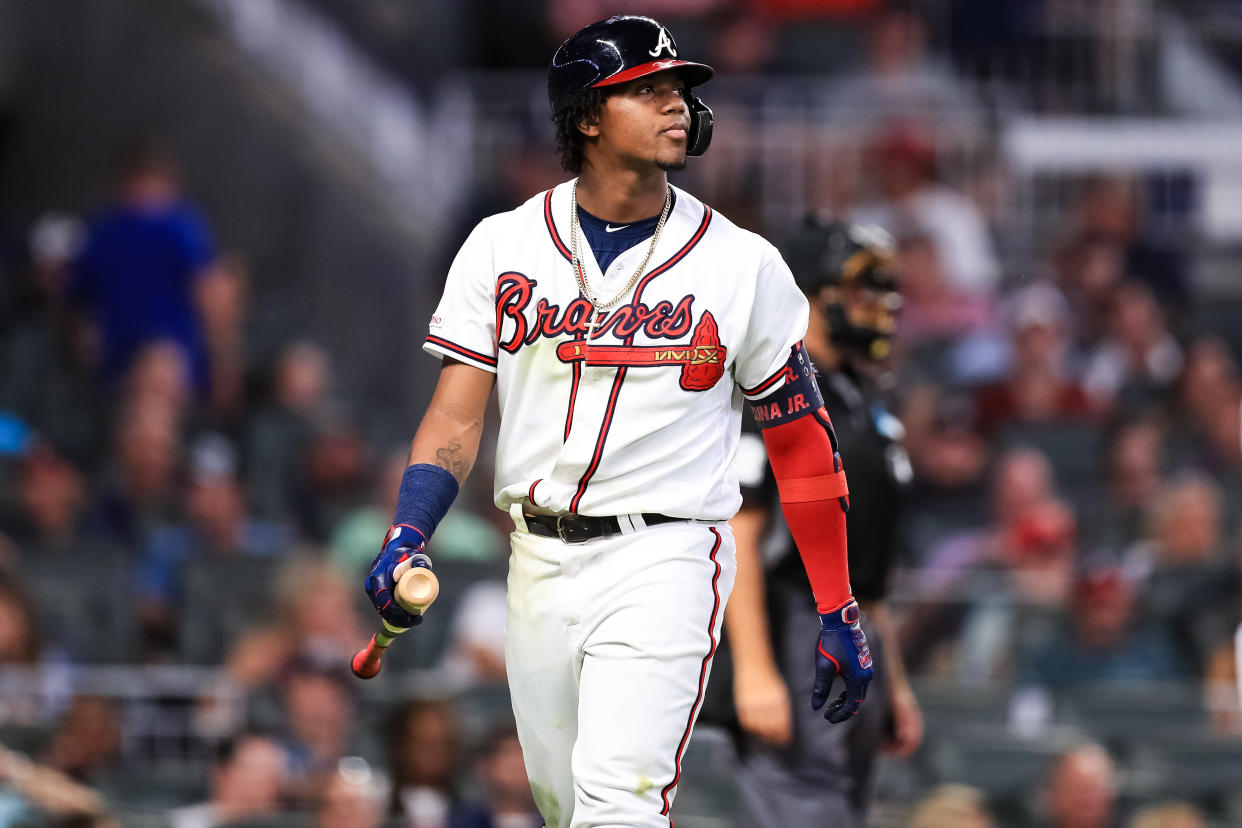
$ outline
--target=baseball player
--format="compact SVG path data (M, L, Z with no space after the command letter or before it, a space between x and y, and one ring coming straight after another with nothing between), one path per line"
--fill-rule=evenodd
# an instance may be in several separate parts
M477 225L451 265L442 300L431 319L425 349L444 359L437 388L413 441L393 526L366 581L368 594L385 621L402 628L418 622L393 602L394 579L411 566L431 566L424 547L475 461L487 399L495 387L500 401L494 502L513 517L506 631L507 676L526 767L537 805L548 826L667 826L683 757L701 702L734 578L734 543L728 523L742 501L731 464L738 445L743 398L755 401L786 509L815 592L820 623L804 642L814 657L812 704L835 723L858 712L871 676L871 657L850 589L845 544L846 480L802 343L809 307L776 250L666 180L710 143L713 115L691 90L712 78L713 69L684 59L669 30L649 17L619 16L589 25L558 47L549 69L548 90L563 167L577 177ZM840 674L846 691L829 703L833 681Z
M852 226L813 214L781 250L813 309L804 347L819 372L818 382L828 411L847 450L854 506L847 518L850 567L855 594L875 635L871 643L878 661L872 698L864 712L841 728L825 729L800 705L790 702L790 686L796 688L812 664L798 633L816 611L813 595L791 549L802 541L781 530L774 533L776 555L764 555L761 540L775 506L777 484L765 462L759 435L744 431L737 465L745 502L733 522L739 571L726 619L726 633L733 665L733 698L740 727L738 776L744 827L765 828L818 824L844 828L864 825L874 761L881 746L907 756L921 741L922 718L906 676L883 599L896 547L896 525L904 488L912 477L899 421L888 413L876 385L889 352L899 297L891 240L881 229Z

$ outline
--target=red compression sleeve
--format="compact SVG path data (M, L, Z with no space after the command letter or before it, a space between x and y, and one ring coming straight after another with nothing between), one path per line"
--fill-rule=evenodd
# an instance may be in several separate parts
M780 492L783 512L800 553L821 614L832 612L853 599L849 581L846 527L847 486L832 427L802 345L794 347L788 368L789 378L784 387L752 405L752 414L761 427L768 455Z

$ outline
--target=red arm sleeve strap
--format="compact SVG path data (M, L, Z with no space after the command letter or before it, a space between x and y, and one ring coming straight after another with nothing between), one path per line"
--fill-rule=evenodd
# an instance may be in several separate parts
M802 558L821 614L834 611L852 599L849 577L846 531L847 485L835 435L803 346L799 343L792 350L782 386L761 400L752 403L752 414L762 431L769 460L776 478L785 517Z

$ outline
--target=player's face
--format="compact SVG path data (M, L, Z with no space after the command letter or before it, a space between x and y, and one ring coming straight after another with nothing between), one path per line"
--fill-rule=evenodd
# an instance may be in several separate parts
M686 87L676 71L665 71L635 80L621 86L605 99L598 126L597 149L614 156L627 166L653 164L665 170L681 169L685 164L689 118L689 109L685 99Z

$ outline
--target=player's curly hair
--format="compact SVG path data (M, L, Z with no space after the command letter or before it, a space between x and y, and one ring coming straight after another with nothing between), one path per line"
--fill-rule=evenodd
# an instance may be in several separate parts
M557 149L561 159L561 165L566 172L576 175L581 173L585 157L584 147L586 138L577 126L581 122L593 123L598 120L607 93L601 89L588 88L565 97L554 106L551 118L555 126Z

